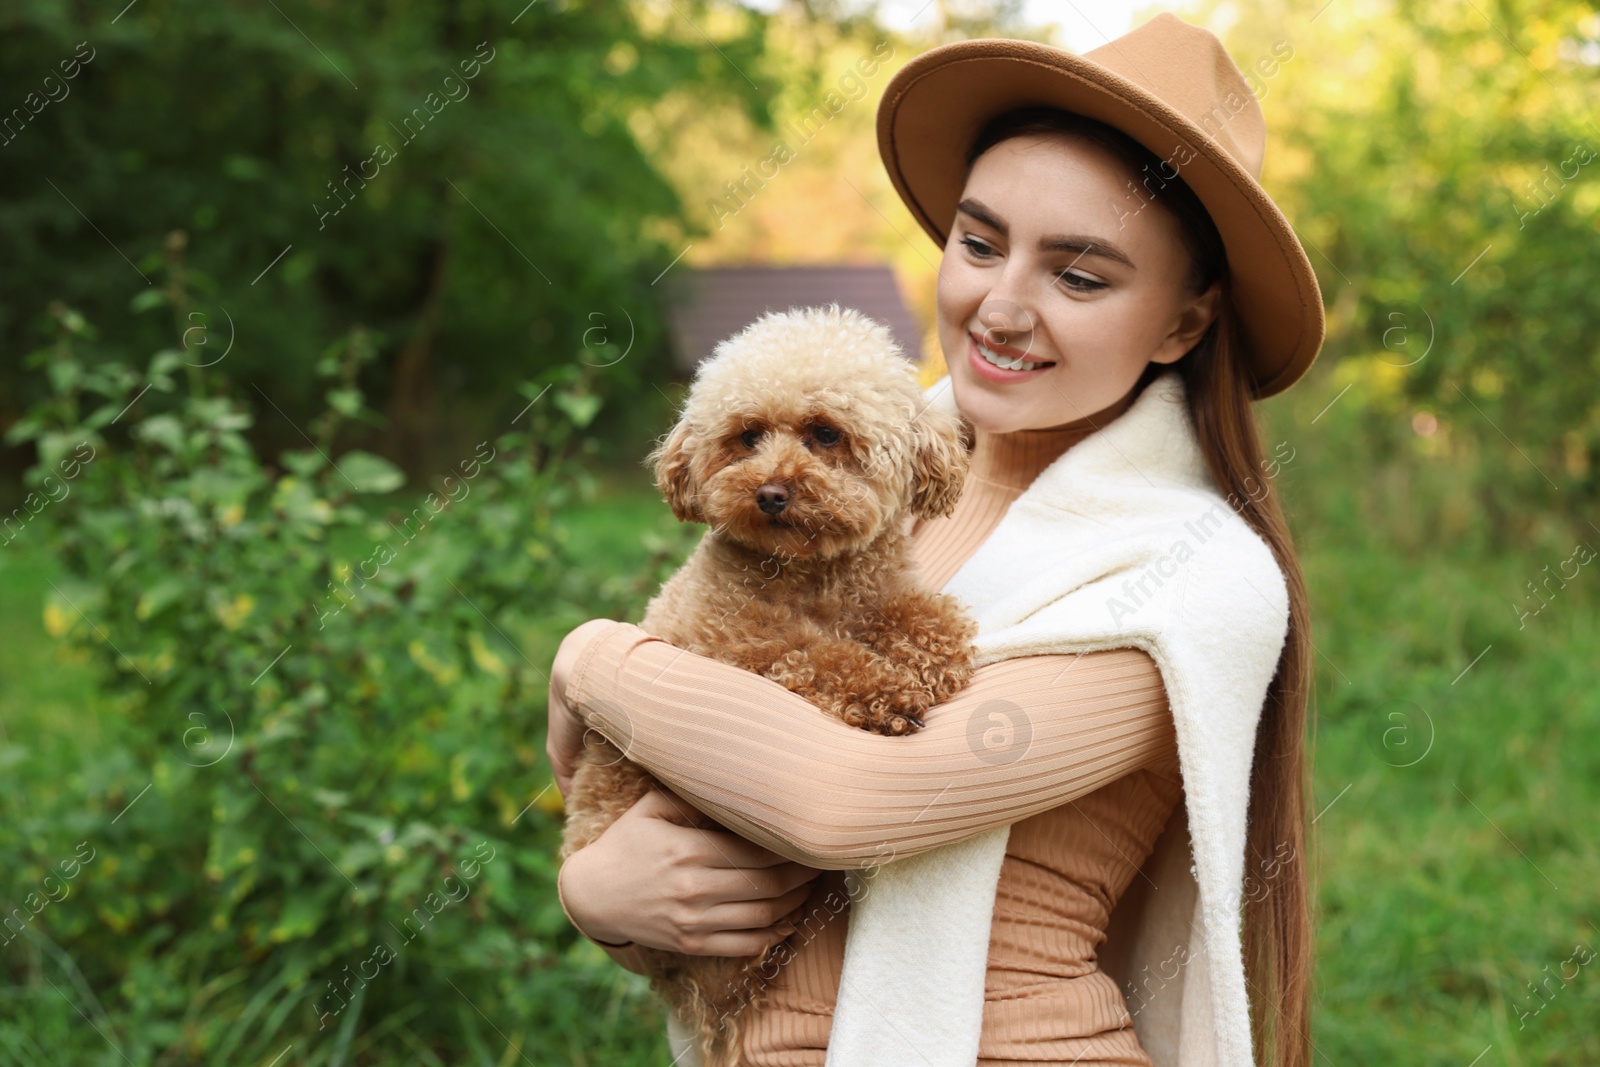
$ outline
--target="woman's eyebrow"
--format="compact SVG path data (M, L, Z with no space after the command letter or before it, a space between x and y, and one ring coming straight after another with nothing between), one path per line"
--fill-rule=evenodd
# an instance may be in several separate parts
M1105 239L1084 235L1050 235L1040 239L1039 246L1042 251L1055 251L1074 252L1081 256L1101 256L1121 263L1137 271L1136 265L1120 248ZM966 198L957 205L957 210L996 230L1003 236L1009 236L1008 227L996 214L980 201L973 198Z

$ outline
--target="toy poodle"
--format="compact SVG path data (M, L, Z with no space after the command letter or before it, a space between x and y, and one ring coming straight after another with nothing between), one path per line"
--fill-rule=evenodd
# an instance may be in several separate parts
M941 517L953 511L967 471L969 442L962 420L925 404L912 366L882 325L852 309L833 306L768 313L724 342L697 369L681 417L648 457L658 486L678 519L710 527L692 555L648 603L640 628L680 647L754 672L779 683L850 726L890 736L916 731L927 709L950 698L970 681L977 628L957 598L921 586L906 532L911 516ZM652 986L699 1036L703 1067L737 1067L741 1060L738 1014L750 977L777 947L753 957L719 958L645 949ZM658 782L607 740L587 745L573 781L561 859L590 843ZM718 826L697 811L698 826Z

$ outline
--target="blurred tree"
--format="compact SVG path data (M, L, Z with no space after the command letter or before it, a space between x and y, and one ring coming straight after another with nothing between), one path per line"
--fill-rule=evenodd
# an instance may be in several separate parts
M688 228L678 196L638 145L627 120L636 111L679 96L767 125L765 15L735 6L683 0L666 13L620 0L512 5L482 3L213 5L191 0L145 0L117 14L84 6L22 0L8 7L0 54L0 333L0 430L30 401L16 359L46 334L45 304L61 298L98 321L112 351L143 353L159 342L168 324L136 317L126 298L127 282L156 276L165 234L187 230L192 321L193 362L209 362L228 349L224 371L263 409L259 390L297 424L321 406L310 370L322 339L361 322L389 339L366 382L396 425L385 451L413 467L445 396L510 394L507 385L552 364L580 360L603 366L624 397L662 338L652 282L684 248ZM298 446L300 437L268 410L261 422Z
M1600 131L1592 105L1600 95L1600 20L1590 4L1558 0L1509 0L1496 4L1439 5L1371 0L1285 5L1268 0L1243 0L1227 39L1236 62L1246 69L1280 42L1293 51L1271 76L1256 72L1270 132L1265 181L1298 228L1320 275L1330 314L1326 373L1336 377L1319 406L1345 385L1359 386L1350 416L1364 411L1364 429L1390 449L1413 448L1415 434L1437 435L1428 451L1469 467L1495 544L1529 534L1543 512L1559 511L1577 521L1600 499L1600 406L1593 383L1600 372L1600 241Z
M705 111L687 97L635 116L635 133L683 196L688 213L704 226L706 238L695 242L682 262L699 267L753 264L892 264L905 300L928 330L922 348L930 383L944 372L933 325L937 272L942 250L923 233L892 187L880 158L876 134L876 109L883 90L898 69L927 48L962 35L1040 39L1042 31L1022 23L1017 2L973 8L961 24L970 34L937 23L941 12L930 7L918 25L935 24L913 36L887 31L872 20L849 14L838 0L795 0L774 13L769 67L779 78L769 99L774 129Z

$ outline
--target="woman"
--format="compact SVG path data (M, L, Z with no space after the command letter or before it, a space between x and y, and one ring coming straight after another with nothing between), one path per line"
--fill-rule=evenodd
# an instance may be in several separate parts
M626 967L631 943L700 954L754 954L780 941L788 948L742 1030L749 1064L854 1063L1097 1064L1308 1063L1310 930L1302 743L1310 667L1306 595L1248 402L1284 389L1304 373L1322 342L1321 294L1293 231L1256 183L1265 128L1247 85L1214 36L1164 14L1084 57L1021 41L969 41L930 50L895 75L879 108L879 143L897 190L944 251L938 290L939 337L950 375L928 391L930 402L953 403L974 427L973 468L955 514L908 528L924 579L976 607L982 664L968 690L931 712L920 734L890 740L843 729L773 682L673 647L626 623L594 619L566 638L552 668L549 753L563 792L586 727L626 739L628 755L737 834L688 828L683 799L656 792L565 865L558 882L570 919ZM981 1032L965 1011L958 962L976 944L982 969ZM921 920L943 934L936 952L893 934ZM882 863L873 883L840 872Z

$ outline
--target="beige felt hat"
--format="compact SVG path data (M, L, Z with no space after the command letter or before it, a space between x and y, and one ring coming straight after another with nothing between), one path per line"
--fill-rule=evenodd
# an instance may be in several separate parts
M966 151L987 119L1018 106L1044 105L1082 114L1125 132L1161 158L1192 189L1210 213L1226 247L1234 306L1257 399L1281 392L1303 375L1320 349L1326 327L1321 293L1312 266L1291 225L1259 183L1266 136L1263 114L1245 78L1215 35L1165 12L1102 46L1080 55L1032 42L994 38L966 40L936 47L912 59L888 82L876 116L879 150L894 187L927 233L943 247L963 188Z

